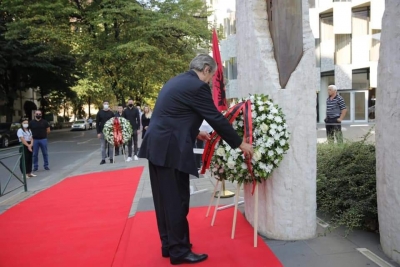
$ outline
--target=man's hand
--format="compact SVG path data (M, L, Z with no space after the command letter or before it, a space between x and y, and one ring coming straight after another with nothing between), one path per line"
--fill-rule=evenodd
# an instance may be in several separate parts
M99 134L101 133L97 134L97 136L100 140L101 137L101 134Z
M250 158L251 159L253 155L254 151L252 145L243 141L239 147L243 152L246 158Z
M210 135L205 131L200 131L197 137L197 139L204 141L210 140Z
M339 118L338 117L337 122L342 122L342 120L343 119Z

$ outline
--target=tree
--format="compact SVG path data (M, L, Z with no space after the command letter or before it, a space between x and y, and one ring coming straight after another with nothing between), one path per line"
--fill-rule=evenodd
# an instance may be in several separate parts
M66 34L65 28L68 24L57 23L58 26L56 31L49 23L56 23L61 14L65 14L71 11L63 8L61 13L47 13L49 6L43 6L42 1L35 3L30 3L30 8L26 8L26 3L22 1L1 0L0 5L1 15L0 28L0 42L1 46L0 55L0 73L2 74L0 84L0 89L6 105L7 115L6 113L7 122L12 120L14 102L18 95L18 91L23 91L30 87L39 88L41 95L41 107L44 113L49 103L47 98L54 90L68 95L70 86L74 84L79 76L79 72L76 68L76 60L70 53L72 48L65 38ZM65 1L59 1L53 4L53 8L61 8L60 3ZM53 31L46 31L47 35L42 35L48 27Z

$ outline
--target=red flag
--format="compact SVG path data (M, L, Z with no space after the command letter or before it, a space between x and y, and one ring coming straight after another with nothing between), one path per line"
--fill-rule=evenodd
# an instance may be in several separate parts
M212 43L213 57L217 64L217 70L213 78L212 86L214 103L218 110L220 111L227 110L227 106L226 99L225 89L223 73L223 68L219 49L218 38L215 29L213 29Z

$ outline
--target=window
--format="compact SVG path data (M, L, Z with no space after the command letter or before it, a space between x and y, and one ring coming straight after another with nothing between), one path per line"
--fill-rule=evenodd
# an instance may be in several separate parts
M365 8L361 9L353 10L352 17L352 32L354 37L360 36L364 36L369 34L370 11L369 8Z
M320 35L321 41L333 40L334 39L333 22L333 16L331 15L326 17L321 17L320 22Z

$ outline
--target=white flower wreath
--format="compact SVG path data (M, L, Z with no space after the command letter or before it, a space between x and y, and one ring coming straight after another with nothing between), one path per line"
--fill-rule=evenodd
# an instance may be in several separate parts
M251 103L253 138L254 155L252 159L253 173L257 182L268 179L273 171L279 164L282 159L284 154L289 148L289 133L287 130L287 126L283 112L278 106L273 104L272 100L266 95L253 95L245 99L241 99L239 102L250 99ZM221 140L216 146L210 167L212 174L218 179L236 180L240 183L252 183L253 179L248 169L242 152L239 148L233 149L224 141ZM244 121L242 111L232 125L241 137L243 137L244 131Z
M132 133L133 133L132 127L129 121L122 117L114 117L107 120L107 121L104 125L103 132L105 139L111 144L115 145L114 131L114 127L118 127L118 123L120 128L122 141L123 144L127 143L132 137ZM117 121L119 122L115 122L115 119L119 120Z

